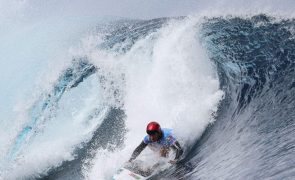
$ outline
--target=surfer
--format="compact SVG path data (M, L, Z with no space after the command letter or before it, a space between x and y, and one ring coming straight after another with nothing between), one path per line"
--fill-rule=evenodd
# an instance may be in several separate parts
M181 155L182 155L183 151L179 143L176 139L172 134L171 129L161 128L158 122L150 122L147 126L146 131L148 135L145 136L143 140L140 144L134 151L129 160L129 162L132 162L148 145L153 151L157 151L159 152L161 157L168 157L170 150L171 149L175 151L175 156L174 160L172 160L168 161L172 164L174 164L178 162Z

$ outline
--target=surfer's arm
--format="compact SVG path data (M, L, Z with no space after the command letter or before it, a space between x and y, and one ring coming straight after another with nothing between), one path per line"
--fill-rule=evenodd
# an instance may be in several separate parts
M144 150L147 145L146 142L145 144L143 140L140 145L136 148L132 154L130 160L129 158L129 162L134 161L132 160L136 159L137 156Z
M172 147L172 148L175 152L176 153L174 161L178 161L180 157L183 153L183 151L178 141L175 141L171 147Z

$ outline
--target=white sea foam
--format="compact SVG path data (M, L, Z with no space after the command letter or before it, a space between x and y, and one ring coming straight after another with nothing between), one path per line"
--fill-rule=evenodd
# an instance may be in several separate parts
M219 89L219 83L215 70L199 42L198 37L197 19L189 18L188 19L170 22L167 26L152 34L142 39L137 41L130 51L123 55L118 55L110 58L102 57L100 52L91 55L93 61L98 67L103 59L103 65L109 64L109 72L124 73L126 74L125 84L121 84L121 88L125 89L124 108L127 116L125 121L128 132L126 136L125 145L124 149L109 153L102 153L106 150L98 150L96 157L93 161L93 166L89 173L85 172L86 176L90 179L104 179L110 176L115 169L121 166L123 162L127 160L136 146L140 143L145 135L145 128L147 123L152 120L157 121L164 127L172 128L181 143L186 149L191 146L202 133L208 124L213 121L211 114L217 109L218 102L221 100L223 93ZM120 69L117 71L115 64L120 64Z

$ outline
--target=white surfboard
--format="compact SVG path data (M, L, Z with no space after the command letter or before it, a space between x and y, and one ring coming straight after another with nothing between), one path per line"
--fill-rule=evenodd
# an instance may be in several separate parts
M145 180L152 176L156 169L162 165L163 164L157 163L152 166L144 166L144 162L139 160L136 160L131 163L126 164L124 167L120 168L117 172L113 177L114 180Z
M113 177L113 180L145 180L149 177L145 177L141 175L131 171L123 167L122 169L121 167Z

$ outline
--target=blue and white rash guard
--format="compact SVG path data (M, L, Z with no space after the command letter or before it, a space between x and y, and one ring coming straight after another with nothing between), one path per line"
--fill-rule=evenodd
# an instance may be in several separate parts
M161 129L163 134L160 140L159 140L155 142L151 141L151 140L149 136L150 135L146 135L143 140L143 142L149 146L152 150L158 150L162 148L168 148L172 146L176 141L176 139L173 135L172 133L172 129L169 129L163 128Z
M149 146L150 149L154 151L159 151L163 148L169 148L170 150L170 146L175 152L175 157L174 161L177 162L182 154L183 154L183 151L179 143L173 135L171 129L162 128L162 136L159 140L154 142L150 139L149 135L145 136L143 140L140 144L140 145L136 147L136 148L133 152L129 160L129 162L133 161L146 147L147 146Z

